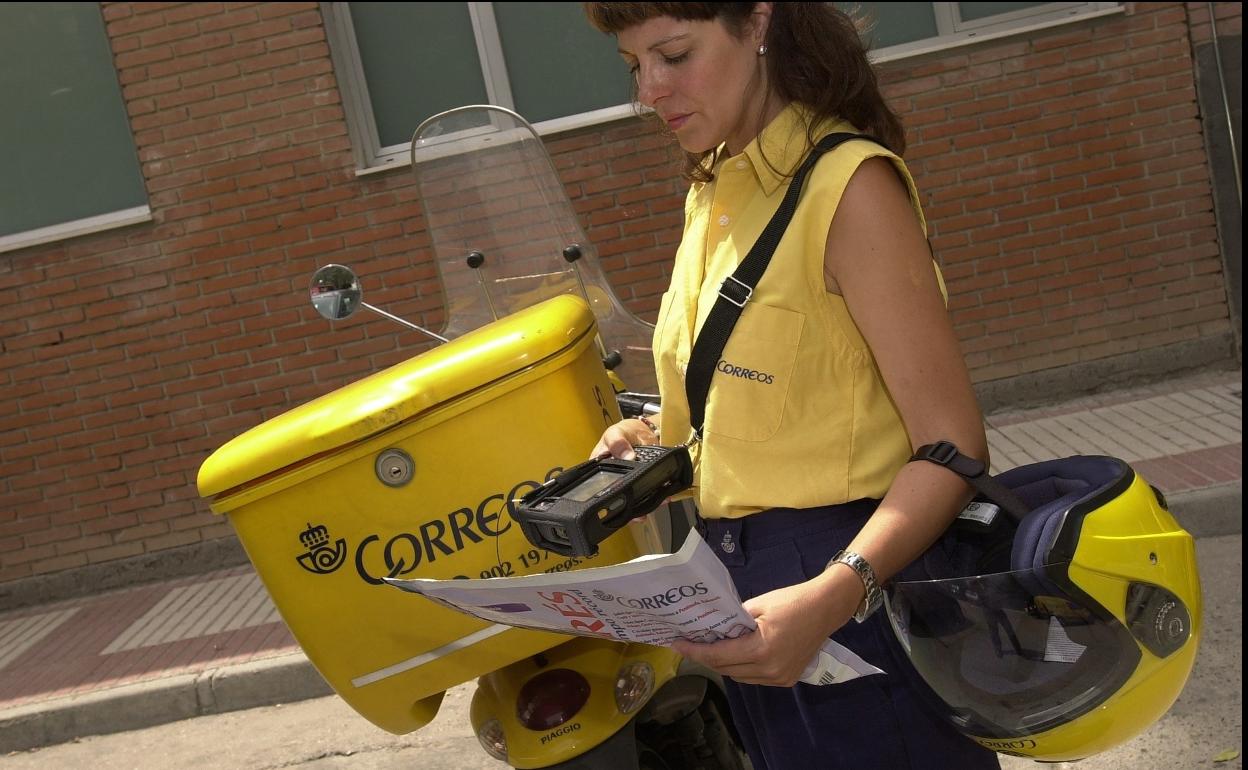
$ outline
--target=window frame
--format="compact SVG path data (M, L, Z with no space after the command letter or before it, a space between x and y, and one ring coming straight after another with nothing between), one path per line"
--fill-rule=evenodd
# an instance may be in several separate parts
M22 231L0 236L0 253L37 246L43 244L153 221L154 218L149 203L138 206L117 210L98 215L63 222L31 230Z
M343 97L359 176L410 165L409 144L382 146L365 80L362 62L347 2L322 2L321 6L330 40L331 58L343 88ZM491 104L515 110L509 77L503 57L503 48L491 2L467 2L486 92ZM547 135L635 116L636 111L630 103L544 121L533 124L539 135Z
M962 21L957 2L933 2L938 36L870 51L869 56L873 64L919 56L999 38L1125 12L1123 2L1074 2L1052 3L972 21ZM409 145L381 146L348 2L321 2L335 72L340 81L358 177L410 165ZM493 104L516 110L492 2L467 2L487 94ZM533 124L539 135L549 135L635 116L638 108L629 103L544 121Z
M930 54L986 41L1125 12L1125 5L1120 2L1056 2L970 21L962 21L958 2L933 2L933 7L937 28L937 36L882 48L869 52L872 63L881 63Z

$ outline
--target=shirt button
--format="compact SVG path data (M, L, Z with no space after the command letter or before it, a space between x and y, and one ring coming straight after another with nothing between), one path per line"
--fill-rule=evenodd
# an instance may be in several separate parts
M736 162L736 168L739 170L744 170L747 166L747 161L741 159Z
M730 224L730 219L728 215L725 214L720 216L718 220L718 224L722 227L726 227Z

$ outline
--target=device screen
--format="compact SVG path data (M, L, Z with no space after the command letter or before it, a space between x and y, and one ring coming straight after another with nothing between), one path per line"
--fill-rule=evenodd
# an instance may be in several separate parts
M594 495L608 487L612 483L621 477L621 474L599 469L594 474L583 480L573 488L559 497L578 502L584 502L590 500Z

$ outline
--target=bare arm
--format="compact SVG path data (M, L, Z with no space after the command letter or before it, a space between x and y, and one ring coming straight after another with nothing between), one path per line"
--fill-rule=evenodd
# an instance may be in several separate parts
M854 320L867 341L906 428L913 448L943 439L951 441L965 454L988 462L987 444L971 381L941 295L926 242L903 185L888 159L874 158L865 162L850 180L828 234L824 271L837 283ZM950 471L930 463L916 462L904 466L879 508L849 548L867 558L881 580L886 580L925 550L944 531L970 497L970 488Z

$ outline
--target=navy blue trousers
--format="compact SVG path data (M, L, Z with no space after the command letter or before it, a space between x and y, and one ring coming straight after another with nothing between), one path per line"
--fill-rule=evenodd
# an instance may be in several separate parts
M816 686L800 683L791 688L742 684L725 678L731 712L755 770L821 769L834 770L976 770L1000 767L996 754L975 744L943 719L919 691L926 688L903 653L881 609L861 625L851 620L831 637L885 672L834 685ZM806 581L822 572L830 559L853 540L879 501L863 500L840 505L806 510L774 509L736 520L705 520L698 528L729 571L742 600Z

